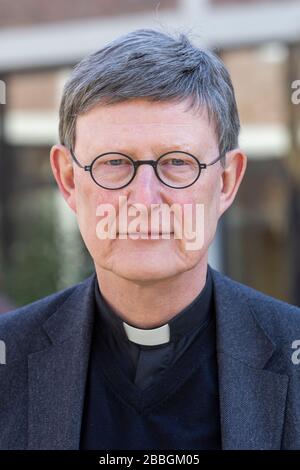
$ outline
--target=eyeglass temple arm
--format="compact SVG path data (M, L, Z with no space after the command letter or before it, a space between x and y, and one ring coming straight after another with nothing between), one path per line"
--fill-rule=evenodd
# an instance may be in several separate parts
M85 165L84 167L77 159L71 147L70 150L70 151L72 158L74 161L80 168L85 169Z
M224 156L224 154L220 154L218 157L211 162L206 164L206 166L210 166L214 164L218 161L222 159Z

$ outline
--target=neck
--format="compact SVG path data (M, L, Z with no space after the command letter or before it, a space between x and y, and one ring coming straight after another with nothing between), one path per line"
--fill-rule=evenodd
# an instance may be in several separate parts
M96 266L96 270L98 282L102 295L113 310L121 317L123 321L139 328L156 328L168 322L195 299L201 292L206 282L207 266L207 258L192 269L171 278L159 280L145 284L129 280Z

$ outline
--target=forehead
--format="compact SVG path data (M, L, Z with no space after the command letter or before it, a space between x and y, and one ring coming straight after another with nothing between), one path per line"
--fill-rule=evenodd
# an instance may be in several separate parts
M97 150L107 150L108 146L117 150L128 148L129 145L132 149L149 146L153 148L173 145L174 148L184 148L191 150L199 142L203 145L210 146L216 144L214 124L209 120L205 107L200 110L188 109L188 102L175 103L171 102L151 102L144 99L136 99L110 105L97 105L87 112L79 116L76 123L76 148L84 148L91 153Z

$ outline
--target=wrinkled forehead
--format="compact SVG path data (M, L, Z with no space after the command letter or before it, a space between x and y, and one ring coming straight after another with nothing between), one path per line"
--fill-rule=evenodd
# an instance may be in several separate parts
M191 150L199 143L206 148L216 144L214 123L209 118L205 108L195 110L188 107L186 102L177 103L163 102L151 102L139 99L108 105L97 105L77 118L76 127L76 147L80 152L83 148L91 154L102 149L106 152L107 146L113 147L116 151L129 146L132 150L143 147L155 148L159 147L172 146L179 148L183 147Z

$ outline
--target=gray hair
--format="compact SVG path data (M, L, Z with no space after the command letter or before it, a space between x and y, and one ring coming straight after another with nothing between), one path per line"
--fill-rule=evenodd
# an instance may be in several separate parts
M240 124L233 87L229 74L223 63L214 53L194 46L184 33L176 37L151 29L140 29L120 37L101 49L83 59L74 69L64 88L60 109L59 135L61 143L71 149L75 147L75 129L77 116L89 110L97 104L112 104L136 98L143 98L153 101L190 101L190 106L199 110L205 106L210 120L213 120L218 141L220 155L225 156L226 152L237 147Z

